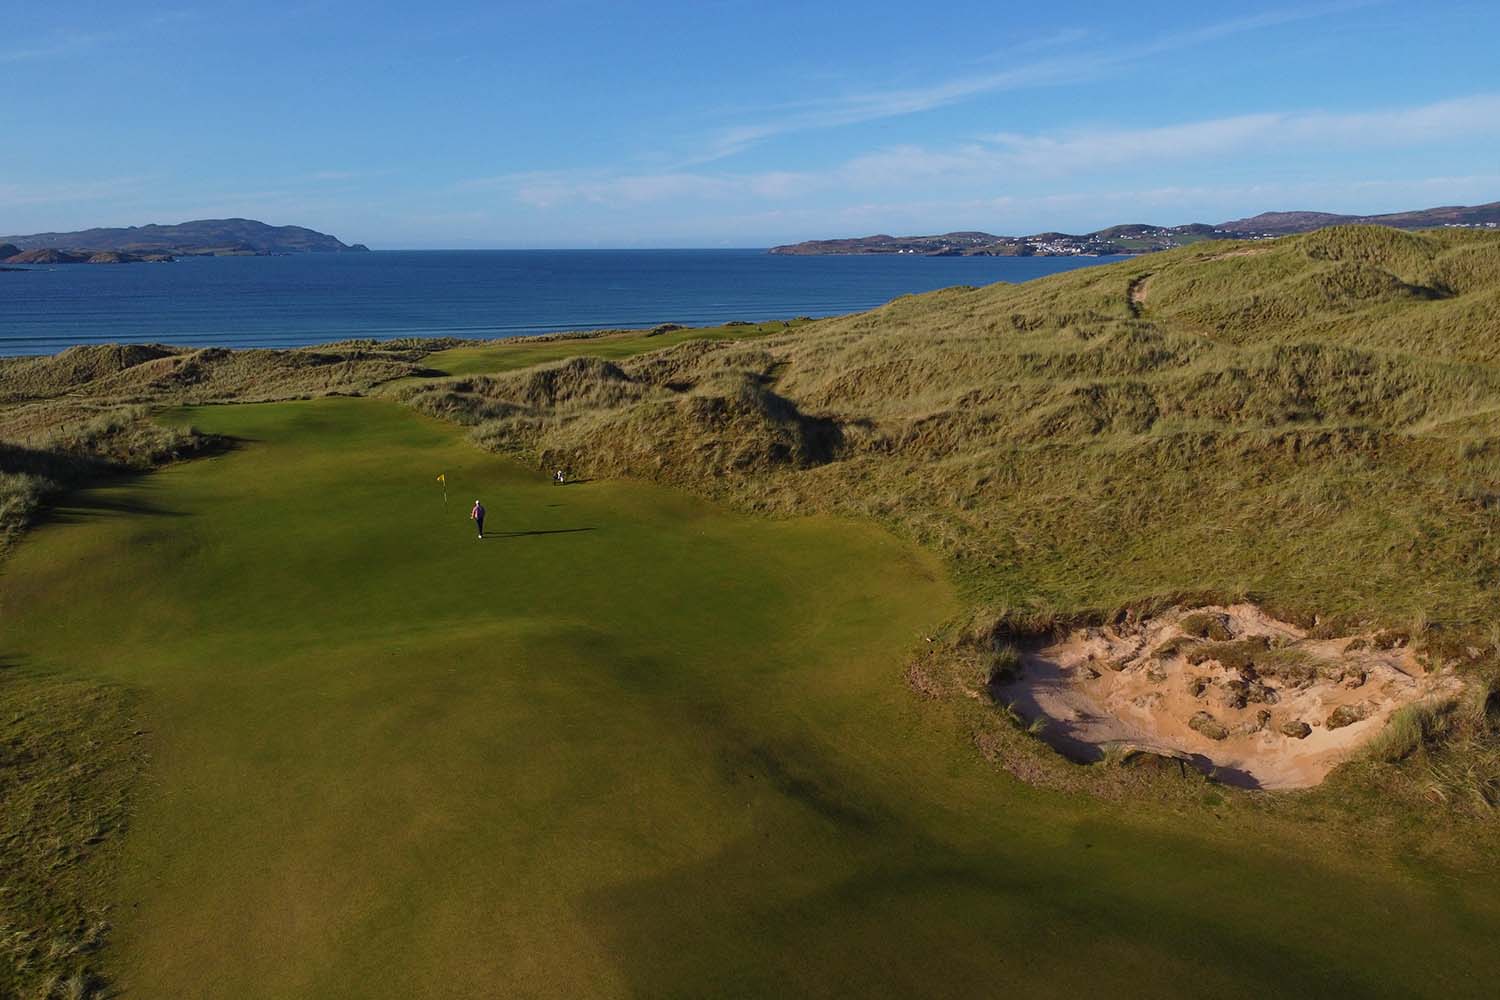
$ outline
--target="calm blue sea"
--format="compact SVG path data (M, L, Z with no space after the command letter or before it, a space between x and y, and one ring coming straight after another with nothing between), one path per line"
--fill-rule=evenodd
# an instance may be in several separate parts
M357 254L230 258L186 258L171 264L67 265L0 275L0 355L51 353L79 343L154 342L198 346L298 346L351 337L447 336L489 338L568 330L647 327L666 322L694 325L839 314L871 308L898 296L956 285L1016 282L1119 258L984 258L892 256L778 256L757 250L560 251L392 251Z

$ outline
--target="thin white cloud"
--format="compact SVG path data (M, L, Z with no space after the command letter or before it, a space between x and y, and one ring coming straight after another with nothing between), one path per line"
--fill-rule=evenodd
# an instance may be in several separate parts
M1482 141L1500 137L1500 94L1479 94L1420 106L1349 113L1270 112L1130 129L1076 130L1052 133L999 133L952 149L902 146L872 151L825 170L752 172L670 171L653 173L539 172L468 181L462 190L503 192L531 208L546 209L577 203L620 208L650 203L754 201L789 202L830 191L879 192L940 183L951 189L979 190L1052 183L1059 177L1273 152L1280 155L1373 149L1419 148L1451 140Z
M1128 58L1135 59L1167 53L1257 30L1332 16L1381 5L1385 0L1339 0L1335 2L1272 10L1189 29L1164 35L1130 52Z
M757 246L842 235L855 236L876 232L911 233L972 229L1017 234L1054 230L1086 232L1120 222L1171 224L1223 221L1268 210L1305 208L1366 214L1443 204L1475 204L1493 199L1500 188L1500 173L1394 178L1377 173L1360 180L1314 177L1282 182L1203 184L1121 183L1100 189L1064 186L1051 190L1012 194L954 193L939 184L892 192L851 193L849 200L830 204L823 201L719 203L709 212L665 212L645 202L616 211L598 211L590 204L574 215L512 212L479 204L465 214L395 217L383 226L387 245L413 245L428 239L420 227L439 225L447 234L437 246L707 246L712 245ZM359 238L333 228L341 237Z
M1083 233L1116 223L1137 222L1170 225L1198 222L1214 223L1267 210L1293 210L1309 206L1354 214L1374 214L1442 204L1475 204L1490 198L1500 185L1500 173L1460 176L1436 176L1408 179L1372 178L1351 182L1333 179L1234 185L1169 185L982 197L867 199L839 206L778 206L714 218L724 232L766 234L774 242L876 232L936 232L976 228L997 233L1022 234L1052 230ZM626 239L641 224L633 218L620 220L619 236ZM675 219L670 222L686 233L701 232L692 220Z
M68 33L49 40L26 43L0 50L0 64L6 64L47 59L71 55L94 47L111 37L105 34L89 33Z
M349 181L371 176L371 172L361 171L339 170L319 170L305 176L305 180L315 182L336 182Z
M998 134L989 138L995 149L983 147L969 157L969 165L978 169L1028 169L1067 172L1157 161L1172 161L1252 150L1337 150L1410 147L1457 138L1477 139L1500 136L1500 95L1481 94L1419 106L1357 113L1294 112L1254 114L1148 128L1086 131L1046 135Z
M77 202L88 202L112 199L143 190L153 178L136 176L65 182L52 182L40 184L26 184L0 181L0 208L12 209L24 206Z
M105 30L74 30L58 32L49 37L15 44L0 49L0 65L65 57L113 43L119 43L178 24L201 20L202 12L188 8L162 10L127 26Z
M956 77L919 87L877 90L784 106L787 113L773 119L726 128L711 136L697 153L681 162L684 168L724 159L778 135L837 127L930 111L984 94L1088 81L1116 68L1156 56L1271 27L1335 15L1374 4L1379 0L1351 0L1265 12L1208 25L1106 50L1035 61L995 71Z

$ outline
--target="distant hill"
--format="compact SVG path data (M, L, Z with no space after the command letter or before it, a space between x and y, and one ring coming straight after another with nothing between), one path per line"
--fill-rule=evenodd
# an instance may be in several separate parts
M1422 229L1448 226L1500 229L1500 201L1478 206L1446 206L1423 210L1367 216L1343 215L1311 211L1273 212L1213 225L1198 223L1166 227L1141 223L1118 225L1084 234L1048 232L1022 236L1007 236L971 231L924 236L895 237L883 234L866 237L811 241L774 247L770 253L790 255L863 254L913 254L931 256L1061 256L1091 254L1130 254L1163 251L1207 239L1243 239L1303 233L1330 226L1370 224L1406 229Z
M1218 229L1280 235L1299 233L1334 225L1374 224L1404 229L1416 229L1449 226L1500 228L1500 201L1477 206L1445 206L1416 211L1361 216L1311 212L1270 212L1247 218L1221 223Z
M98 228L74 232L37 234L0 237L0 243L12 244L23 251L52 249L56 250L93 253L111 251L129 254L216 255L249 255L318 252L357 252L369 249L361 244L346 244L333 236L300 226L272 226L255 220L232 218L193 221L170 225L151 225L121 228Z

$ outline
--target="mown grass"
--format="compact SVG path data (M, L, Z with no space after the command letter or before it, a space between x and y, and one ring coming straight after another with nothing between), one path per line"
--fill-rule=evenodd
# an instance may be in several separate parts
M91 678L65 684L30 670L6 671L9 662L0 657L0 833L5 851L0 884L0 997L44 998L107 995L111 989L101 975L101 958L112 921L110 874L141 768L139 756L120 733L129 693ZM220 451L227 443L188 426L164 426L151 418L162 403L236 398L269 399L359 391L421 369L416 362L431 344L349 342L301 351L188 350L157 345L109 345L74 348L52 357L0 359L0 559L5 558L27 530L56 514L55 505L84 486L127 482L163 465Z
M694 341L725 341L751 339L791 331L810 321L794 320L753 323L736 323L712 327L685 327L669 324L645 331L610 331L582 334L546 335L465 345L432 352L424 358L424 364L436 373L450 375L490 374L579 357L617 360Z
M1248 810L1175 775L1133 771L1140 797L1110 804L1011 783L976 761L968 726L975 699L915 698L899 683L904 652L959 605L936 560L870 526L831 519L750 519L653 486L612 480L565 487L473 450L455 430L379 401L333 400L195 410L173 418L247 443L224 455L78 495L16 551L0 584L7 622L3 651L34 669L133 689L157 746L153 779L135 811L114 896L118 928L107 969L129 996L435 995L472 982L511 995L951 995L957 991L1086 992L1106 975L1119 995L1247 995L1334 988L1375 995L1480 993L1493 970L1494 870L1483 868L1435 896L1426 881L1385 867L1428 851ZM488 502L493 538L476 542L463 516L472 493ZM435 473L447 471L455 502L444 508Z
M53 357L0 359L0 559L63 498L86 485L126 480L166 464L220 450L227 443L187 426L164 426L150 419L154 409L168 403L282 399L365 392L379 384L432 372L419 359L444 342L354 341L291 351L190 350L159 345L109 345L74 348ZM60 685L24 672L5 678L3 708L14 707L7 734L5 824L9 851L0 932L5 961L0 971L0 996L91 996L109 989L99 972L98 955L108 935L108 865L94 858L110 853L124 824L136 771L123 766L119 740L80 726L101 727L99 706L124 695L113 687L87 682ZM677 343L692 335L715 337L760 335L770 326L662 333L650 345ZM608 352L628 352L627 338L606 339L598 345Z
M427 353L452 341L350 341L290 351L194 349L148 344L77 346L53 356L0 358L0 555L43 511L47 503L67 491L106 477L141 472L213 449L219 444L187 428L165 428L149 419L162 405L236 400L261 401L361 393L383 383L424 372L418 361Z

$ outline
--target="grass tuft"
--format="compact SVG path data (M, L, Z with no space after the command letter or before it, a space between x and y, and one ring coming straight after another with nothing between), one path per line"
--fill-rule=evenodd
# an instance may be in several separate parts
M1012 646L1003 646L992 655L987 671L987 685L992 688L1010 684L1020 679L1022 671L1022 660L1017 650Z
M1364 753L1369 760L1397 766L1395 781L1411 795L1476 815L1487 815L1500 805L1500 673L1474 679L1461 697L1430 699L1407 706L1392 715L1386 726L1367 744Z

